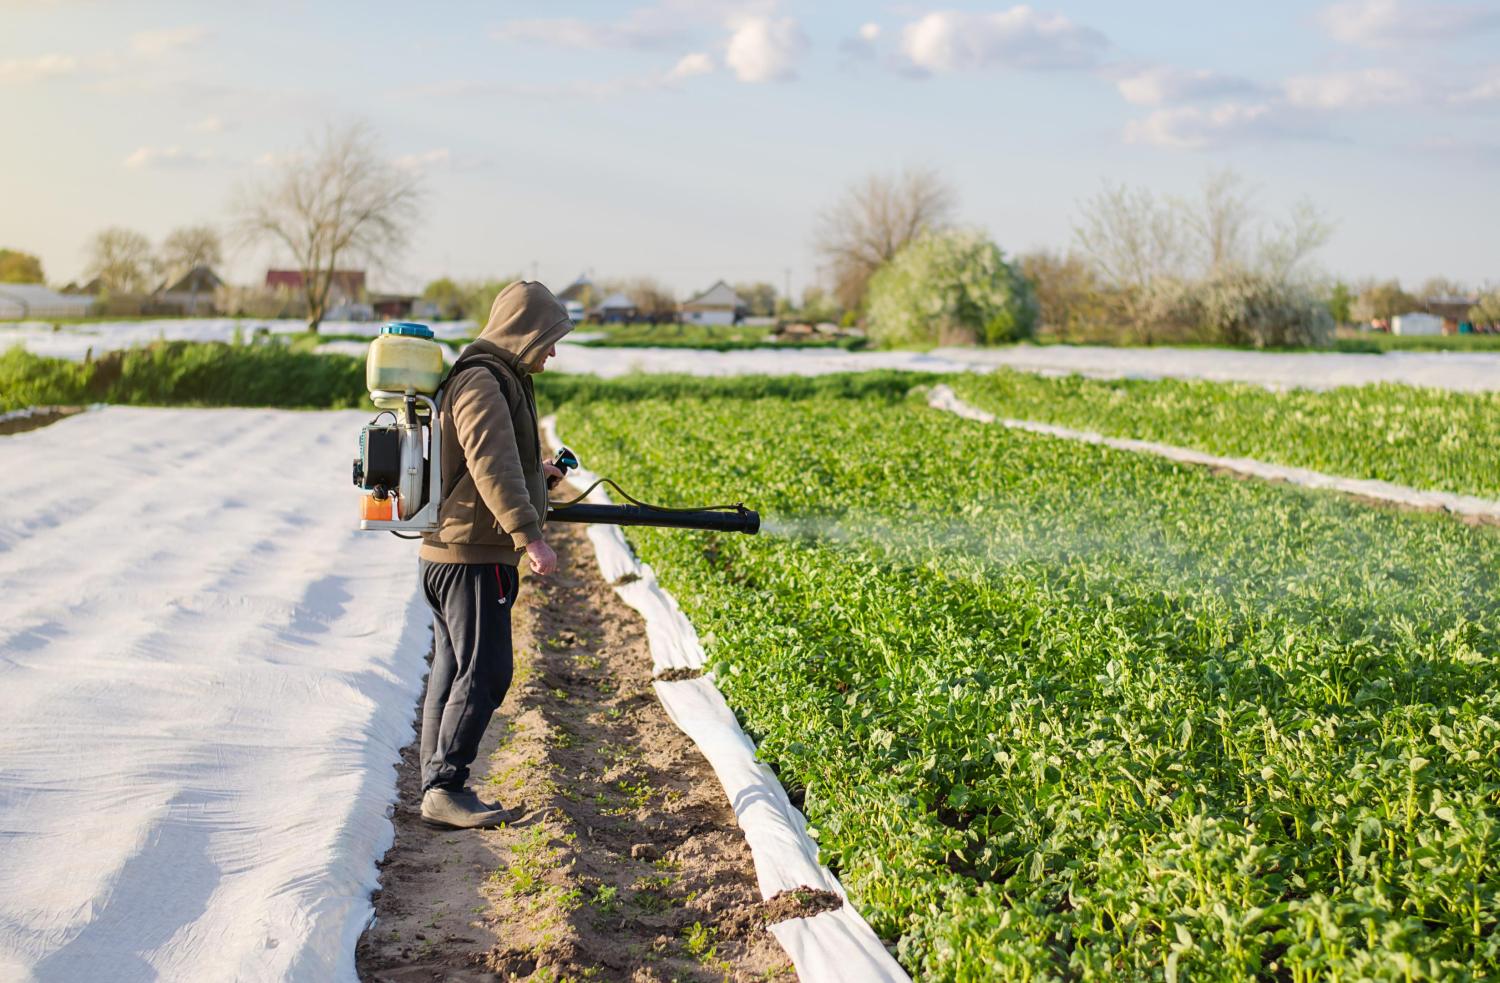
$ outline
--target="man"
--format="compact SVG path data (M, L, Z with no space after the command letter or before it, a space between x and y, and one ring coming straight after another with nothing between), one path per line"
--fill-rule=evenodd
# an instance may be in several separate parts
M423 708L421 737L422 815L427 824L447 828L487 828L512 820L515 812L484 802L465 784L492 712L500 705L512 678L511 610L519 588L518 564L524 555L533 573L545 577L555 571L557 558L543 537L548 482L562 473L543 458L531 376L544 370L557 342L574 327L563 305L539 282L516 282L496 296L487 325L456 362L445 383L440 410L444 496L436 532L425 535L419 555L425 593L434 615L434 657Z

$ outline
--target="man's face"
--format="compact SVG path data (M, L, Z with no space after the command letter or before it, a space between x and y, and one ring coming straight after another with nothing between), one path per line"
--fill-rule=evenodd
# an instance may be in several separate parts
M548 360L556 355L556 345L554 344L544 353L539 358L533 370L537 374L545 371Z

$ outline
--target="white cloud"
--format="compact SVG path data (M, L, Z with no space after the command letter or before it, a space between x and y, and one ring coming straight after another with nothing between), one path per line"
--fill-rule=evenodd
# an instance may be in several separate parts
M1148 144L1183 149L1199 149L1227 144L1249 138L1284 134L1276 119L1273 108L1269 103L1238 103L1230 102L1213 108L1185 107L1157 110L1142 120L1134 120L1127 124L1125 135L1127 142Z
M857 32L859 39L868 43L872 43L877 40L881 32L881 28L879 24L871 22L862 25Z
M692 53L682 57L671 71L667 73L666 81L671 82L712 73L715 69L715 64L711 56L705 53Z
M216 134L222 132L225 128L224 120L216 115L209 115L196 123L192 128L195 132L207 134Z
M1372 48L1408 46L1414 42L1432 42L1454 40L1484 30L1500 28L1500 10L1493 5L1437 3L1418 6L1399 0L1349 0L1324 8L1318 15L1319 22L1331 37L1343 43Z
M130 41L131 47L135 53L150 58L159 57L178 49L195 46L207 37L207 30L199 25L186 27L140 32L132 35Z
M139 169L150 167L188 167L209 163L213 158L212 152L187 150L179 146L173 146L157 148L142 146L125 158L122 163L128 168Z
M902 50L914 67L930 72L951 72L999 66L1028 69L1055 69L1086 68L1096 64L1109 44L1106 36L1094 29L1076 24L1063 15L1039 12L1027 5L1019 5L1000 12L986 14L951 11L930 13L902 28Z
M446 148L435 148L418 154L409 154L398 157L393 161L394 166L401 169L411 171L417 171L449 164L451 157L450 151Z
M1461 104L1472 103L1500 102L1500 66L1492 66L1486 74L1450 96L1450 101Z
M70 56L53 54L32 58L0 61L0 83L25 83L70 75L78 70L78 61Z
M740 81L754 83L795 78L798 60L809 44L795 18L748 17L738 22L725 53L725 61Z
M1295 106L1319 109L1352 109L1405 104L1417 101L1421 95L1421 86L1400 69L1371 68L1362 70L1295 77L1287 79L1284 86L1288 101Z
M1252 94L1259 90L1259 86L1249 80L1204 69L1189 70L1165 66L1153 66L1119 77L1116 81L1117 90L1131 104L1153 106Z

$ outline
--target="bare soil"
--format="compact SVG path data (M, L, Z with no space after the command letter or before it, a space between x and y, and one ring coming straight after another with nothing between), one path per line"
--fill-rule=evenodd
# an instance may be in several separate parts
M690 740L667 719L651 688L652 665L642 622L603 582L581 529L559 525L548 529L561 564L553 578L527 578L515 614L516 681L486 735L472 781L482 798L525 809L524 817L505 829L439 832L420 823L416 748L406 748L399 771L395 845L384 860L375 921L359 943L356 957L361 978L369 981L468 980L761 980L794 978L790 961L764 926L784 918L814 915L826 898L760 899L749 849L712 771Z
M83 412L84 407L72 406L48 406L44 407L34 407L29 415L13 417L0 421L0 436L9 435L39 429L72 415Z

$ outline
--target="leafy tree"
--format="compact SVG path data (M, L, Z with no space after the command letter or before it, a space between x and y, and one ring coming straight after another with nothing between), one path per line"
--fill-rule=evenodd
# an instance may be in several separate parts
M99 279L104 289L113 294L138 294L147 292L150 288L155 265L151 244L147 237L136 231L119 227L111 227L99 232L90 243L86 273Z
M466 297L464 288L449 277L443 277L429 283L424 287L422 298L437 305L442 318L454 318L462 316L466 306Z
M960 342L998 344L1032 336L1038 310L1030 283L1005 260L1000 248L978 231L928 232L909 243L870 279L867 310L870 338L885 346Z
M465 299L464 312L466 317L475 322L477 329L482 329L487 323L495 298L507 287L520 278L515 276L509 278L470 282L464 285Z
M1336 324L1348 324L1352 322L1352 308L1354 296L1349 287L1341 281L1333 284L1327 300L1327 306L1330 314Z
M1388 320L1393 317L1417 310L1421 307L1420 301L1403 290L1396 279L1366 285L1360 292L1352 308L1353 317L1359 322L1368 322L1376 320Z
M856 309L862 304L869 278L907 244L925 232L947 228L953 211L954 192L933 170L909 169L899 175L872 174L846 192L837 203L821 215L815 246L833 272L835 296L845 309Z
M1469 320L1472 324L1493 326L1500 325L1500 288L1481 295L1478 302L1469 310L1468 315Z
M822 286L810 285L804 288L799 316L805 320L815 322L833 322L839 319L841 312L833 295Z
M1063 339L1080 339L1113 329L1112 303L1113 297L1088 261L1077 253L1062 254L1038 251L1021 256L1017 262L1021 272L1031 284L1038 302L1038 330L1050 332Z
M39 284L45 282L41 261L37 256L20 251L0 248L0 283L32 283Z
M777 292L773 284L761 281L734 284L733 289L746 303L749 314L753 316L771 316L776 312Z

